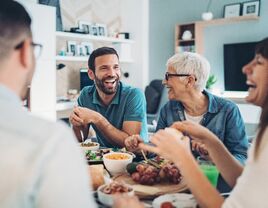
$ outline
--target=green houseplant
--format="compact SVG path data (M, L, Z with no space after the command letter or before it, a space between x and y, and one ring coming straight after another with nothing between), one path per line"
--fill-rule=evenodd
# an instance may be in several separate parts
M217 80L216 76L212 74L213 75L210 75L206 83L206 89L211 89L213 85L217 82Z

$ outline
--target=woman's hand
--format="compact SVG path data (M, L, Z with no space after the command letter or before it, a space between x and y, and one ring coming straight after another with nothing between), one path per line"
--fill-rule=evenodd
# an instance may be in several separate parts
M155 146L146 145L142 143L139 144L139 147L150 152L153 152L171 161L175 162L174 160L178 158L179 155L187 154L191 154L190 151L190 147L189 138L184 136L178 132L178 133L171 132L168 127L166 130L160 130L152 136L150 141L151 141Z
M208 146L212 143L211 142L215 141L215 138L217 141L217 136L211 132L211 131L199 124L188 121L184 121L182 122L177 122L173 123L171 127L183 132L184 134L188 135L194 140L198 142L200 143L198 144L203 144L205 145L201 147L205 147L206 151L207 151Z

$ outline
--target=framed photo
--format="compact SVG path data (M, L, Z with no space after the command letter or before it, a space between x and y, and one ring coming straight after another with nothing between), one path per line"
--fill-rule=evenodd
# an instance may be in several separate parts
M91 23L89 22L83 21L79 21L78 24L80 30L84 31L84 33L89 34L90 32L91 25L90 27Z
M84 48L85 52L85 56L88 56L92 53L93 49L93 44L89 42L81 42L81 44Z
M260 1L256 0L258 1L255 1L243 2L243 9L242 16L254 15L259 16L260 12Z
M235 3L237 4L229 4L224 6L224 18L227 18L236 17L240 16L241 6L241 4L239 3Z
M91 25L90 28L90 34L96 36L100 35L99 34L98 30L98 26L96 25Z
M68 41L67 43L67 47L68 53L72 54L73 56L77 55L77 48L76 41Z
M96 24L96 25L98 29L98 35L101 36L107 36L107 29L106 25L102 24Z

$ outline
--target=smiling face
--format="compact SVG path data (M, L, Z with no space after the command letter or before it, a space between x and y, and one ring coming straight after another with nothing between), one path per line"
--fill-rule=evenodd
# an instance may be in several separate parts
M246 97L246 101L254 104L258 106L263 107L265 99L268 95L268 59L265 58L259 54L257 54L253 60L245 66L243 68L243 73L246 74L247 78L246 84L249 86L248 92L248 96Z
M163 82L163 83L166 87L168 90L168 96L169 100L180 100L181 97L186 93L187 89L187 87L186 86L188 77L181 77L173 76L169 76L168 80L164 79ZM167 72L171 74L177 74L176 70L171 66L168 66L168 68Z
M107 95L112 95L116 93L118 86L121 74L120 68L119 65L119 61L116 55L114 54L110 54L106 55L100 56L95 59L95 73L94 78L97 88Z

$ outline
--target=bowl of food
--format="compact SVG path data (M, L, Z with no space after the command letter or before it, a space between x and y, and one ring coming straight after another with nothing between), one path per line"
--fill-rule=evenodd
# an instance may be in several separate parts
M126 194L130 196L134 196L134 192L133 188L123 183L115 181L114 181L109 184L105 184L99 187L97 191L98 195L98 198L101 203L106 205L108 206L112 206L113 204L113 200L114 194Z
M103 161L106 168L109 172L110 174L114 175L126 172L126 166L133 161L133 156L127 153L117 152L110 152L112 153L104 154L103 157Z
M98 150L100 146L100 144L96 142L81 142L83 143L79 143L81 147L84 151L93 150Z

